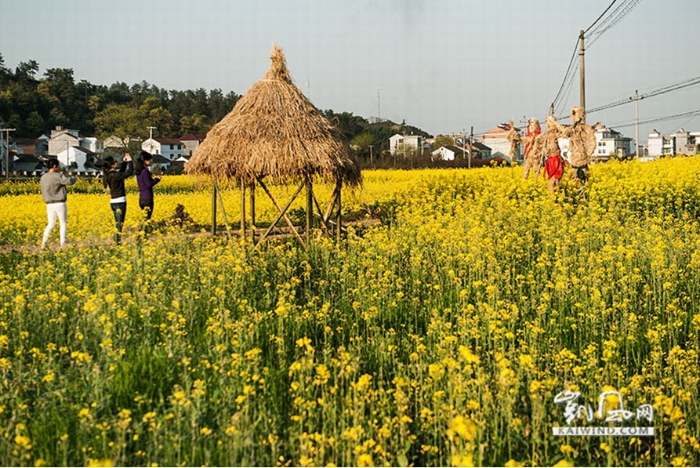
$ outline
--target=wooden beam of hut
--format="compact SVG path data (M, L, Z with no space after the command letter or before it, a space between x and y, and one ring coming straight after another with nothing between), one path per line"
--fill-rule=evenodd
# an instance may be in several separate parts
M266 193L274 205L278 210L280 214L274 222L263 235L258 244L264 240L275 226L280 219L284 218L288 226L303 246L306 245L293 224L286 215L286 212L301 191L306 186L305 182L302 183L287 204L283 210L262 180L258 179L258 183Z

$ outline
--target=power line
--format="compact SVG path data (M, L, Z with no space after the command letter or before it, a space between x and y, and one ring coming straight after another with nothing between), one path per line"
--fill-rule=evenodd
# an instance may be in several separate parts
M700 76L699 76L670 85L665 86L647 93L639 95L639 99L643 99L653 97L699 84L700 84ZM587 114L590 114L633 102L628 98L627 98L587 110Z
M621 21L642 1L640 0L625 0L596 28L593 30L588 38L587 47L590 48L602 35Z
M570 84L573 79L574 73L578 69L578 65L575 60L578 50L578 46L579 42L577 38L577 40L568 66L561 85L557 94L553 101L552 100L552 105L555 106L559 104L559 99L568 83Z
M612 2L603 12L584 32L584 34L588 33L589 30L595 26L595 25L616 2L618 0L613 0Z
M637 1L635 0L623 0L623 2L619 5L611 12L609 16L604 19L598 26L594 28L592 27L585 31L590 34L586 37L590 38L594 36L600 32L600 30L606 28L613 19L620 16L621 14L631 1Z
M564 107L573 89L573 85L574 79L579 68L579 63L580 62L576 61L574 68L567 81L564 89L565 89L558 103L556 103L555 108L554 115L558 114L564 111Z
M670 120L673 120L689 116L693 116L694 117L700 115L700 109L696 110L678 114L667 116L650 119L643 121L638 122L640 125ZM635 122L629 123L623 123L625 122L615 125L611 125L608 127L620 128L624 128L634 126L637 124Z

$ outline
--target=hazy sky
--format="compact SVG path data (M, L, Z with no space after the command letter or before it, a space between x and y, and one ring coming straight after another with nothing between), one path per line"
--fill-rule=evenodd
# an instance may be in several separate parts
M120 81L130 85L144 81L162 88L180 90L203 88L243 94L267 72L272 43L281 45L294 81L319 109L345 111L367 118L378 117L411 124L433 134L461 132L473 125L476 136L511 118L518 124L525 117L544 117L561 86L581 30L587 29L611 4L609 0L113 0L0 0L0 49L7 67L14 69L20 61L37 60L41 77L47 68L73 68L75 80L107 85ZM586 51L586 105L590 109L669 85L700 76L698 55L700 6L699 0L640 0L618 24L592 39ZM639 101L639 122L700 110L700 85ZM634 138L634 103L588 115L589 124L600 121ZM700 117L686 117L640 124L641 143L653 127L667 135L682 126L687 130L700 131ZM578 71L566 99L558 101L557 115L568 114L568 109L579 102ZM608 13L626 2L618 0Z

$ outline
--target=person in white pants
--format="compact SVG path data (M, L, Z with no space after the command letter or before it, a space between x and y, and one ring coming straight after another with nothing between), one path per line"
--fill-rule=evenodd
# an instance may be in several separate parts
M67 208L66 201L67 193L66 186L74 184L76 180L75 177L70 177L66 175L61 171L59 161L54 158L47 161L48 172L41 177L40 183L42 196L47 208L47 212L48 222L43 235L42 242L42 248L46 248L50 234L54 228L58 217L60 226L59 230L61 247L65 246L67 234Z

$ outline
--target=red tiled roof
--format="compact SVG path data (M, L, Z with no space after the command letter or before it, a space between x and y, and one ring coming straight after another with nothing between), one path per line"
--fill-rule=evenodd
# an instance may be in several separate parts
M499 136L498 137L503 134L507 134L509 130L510 129L505 129L501 127L496 127L484 133L484 136L489 135L494 135L498 134Z
M190 141L195 140L201 142L205 139L205 135L197 134L189 134L180 138L180 141Z
M181 141L173 138L155 138L154 140L161 144L181 144Z

